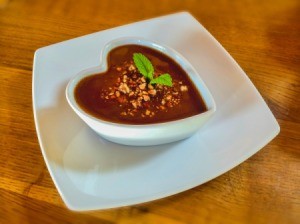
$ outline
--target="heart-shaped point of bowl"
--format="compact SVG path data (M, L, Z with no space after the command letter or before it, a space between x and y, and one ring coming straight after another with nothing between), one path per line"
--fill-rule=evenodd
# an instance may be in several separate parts
M66 98L71 107L81 119L97 133L101 136L110 141L125 145L146 146L168 143L184 139L190 136L199 130L199 129L212 115L216 110L216 105L212 96L208 89L196 71L188 61L178 53L172 49L154 42L140 38L123 38L114 40L106 44L101 53L101 65L81 71L73 78L69 82L66 89ZM141 48L149 48L173 60L185 72L195 88L201 96L206 107L206 111L193 115L175 120L142 124L135 123L131 124L120 122L112 121L100 118L82 108L75 96L75 90L82 80L89 78L97 74L106 72L110 69L107 60L107 58L111 51L120 47L130 45L141 46ZM176 111L176 104L172 110ZM134 111L139 112L138 109Z

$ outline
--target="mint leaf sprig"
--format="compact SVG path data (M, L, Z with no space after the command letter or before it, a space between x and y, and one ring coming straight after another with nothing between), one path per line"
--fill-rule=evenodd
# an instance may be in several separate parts
M151 62L146 56L141 53L134 53L133 56L133 60L138 70L146 79L150 84L159 84L169 86L171 87L173 83L172 82L172 77L167 73L161 75L155 78L153 76L154 72L154 68Z

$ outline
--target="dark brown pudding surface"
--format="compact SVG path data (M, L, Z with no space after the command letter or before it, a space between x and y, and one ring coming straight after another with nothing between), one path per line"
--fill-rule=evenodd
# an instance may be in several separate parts
M192 116L203 112L207 110L205 103L194 85L189 78L185 71L173 60L164 54L150 48L137 45L126 45L112 49L107 58L108 70L104 73L92 75L81 80L75 89L75 99L82 109L88 113L100 119L116 123L131 124L139 125L172 121ZM157 84L149 84L149 82L139 71L135 65L133 58L133 53L140 53L146 56L151 62L154 68L154 78L166 73L170 74L172 81L172 86Z

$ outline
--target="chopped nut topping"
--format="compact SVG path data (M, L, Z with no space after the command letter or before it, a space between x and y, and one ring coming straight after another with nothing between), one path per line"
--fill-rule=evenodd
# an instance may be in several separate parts
M183 92L188 91L188 87L185 85L181 86L180 85L180 90Z
M148 91L149 94L153 96L157 95L156 94L156 90L154 89L152 89Z
M132 104L134 108L137 108L137 102L133 101Z
M129 93L130 91L130 90L127 84L125 83L121 83L121 85L119 87L119 91L123 92L124 93Z
M166 98L167 101L170 101L172 99L172 95L167 95Z
M160 113L165 113L169 110L177 105L181 103L182 92L188 91L188 87L181 82L174 80L172 87L158 84L149 84L144 76L142 76L137 70L132 61L130 62L126 61L120 66L116 67L119 76L114 83L105 90L101 90L100 96L102 99L114 101L118 102L118 105L121 109L120 116L125 116L130 117L137 116L150 118L155 116ZM154 77L161 75L155 73Z
M149 84L148 85L148 89L152 90L153 89L154 89L153 85Z
M146 83L142 83L144 84L140 84L139 87L141 90L144 90L146 86Z
M151 98L147 95L143 95L143 100L145 101L149 101L150 99Z
M131 64L128 69L130 71L134 71L136 69L134 65L132 64Z

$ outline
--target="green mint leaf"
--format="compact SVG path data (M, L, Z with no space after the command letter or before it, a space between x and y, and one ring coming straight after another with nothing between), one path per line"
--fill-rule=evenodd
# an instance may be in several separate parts
M153 76L154 72L154 68L151 62L146 56L141 53L134 53L133 56L133 60L139 72L147 79L148 83L153 84L159 84L169 86L171 87L172 85L172 77L168 74L163 74L158 77L154 78Z
M168 74L163 74L159 76L158 77L151 80L150 83L151 84L159 84L169 86L171 87L172 85L172 79L170 75Z
M140 53L134 53L133 56L133 58L135 65L141 74L147 78L147 79L152 80L153 78L154 68L151 62L147 57Z

